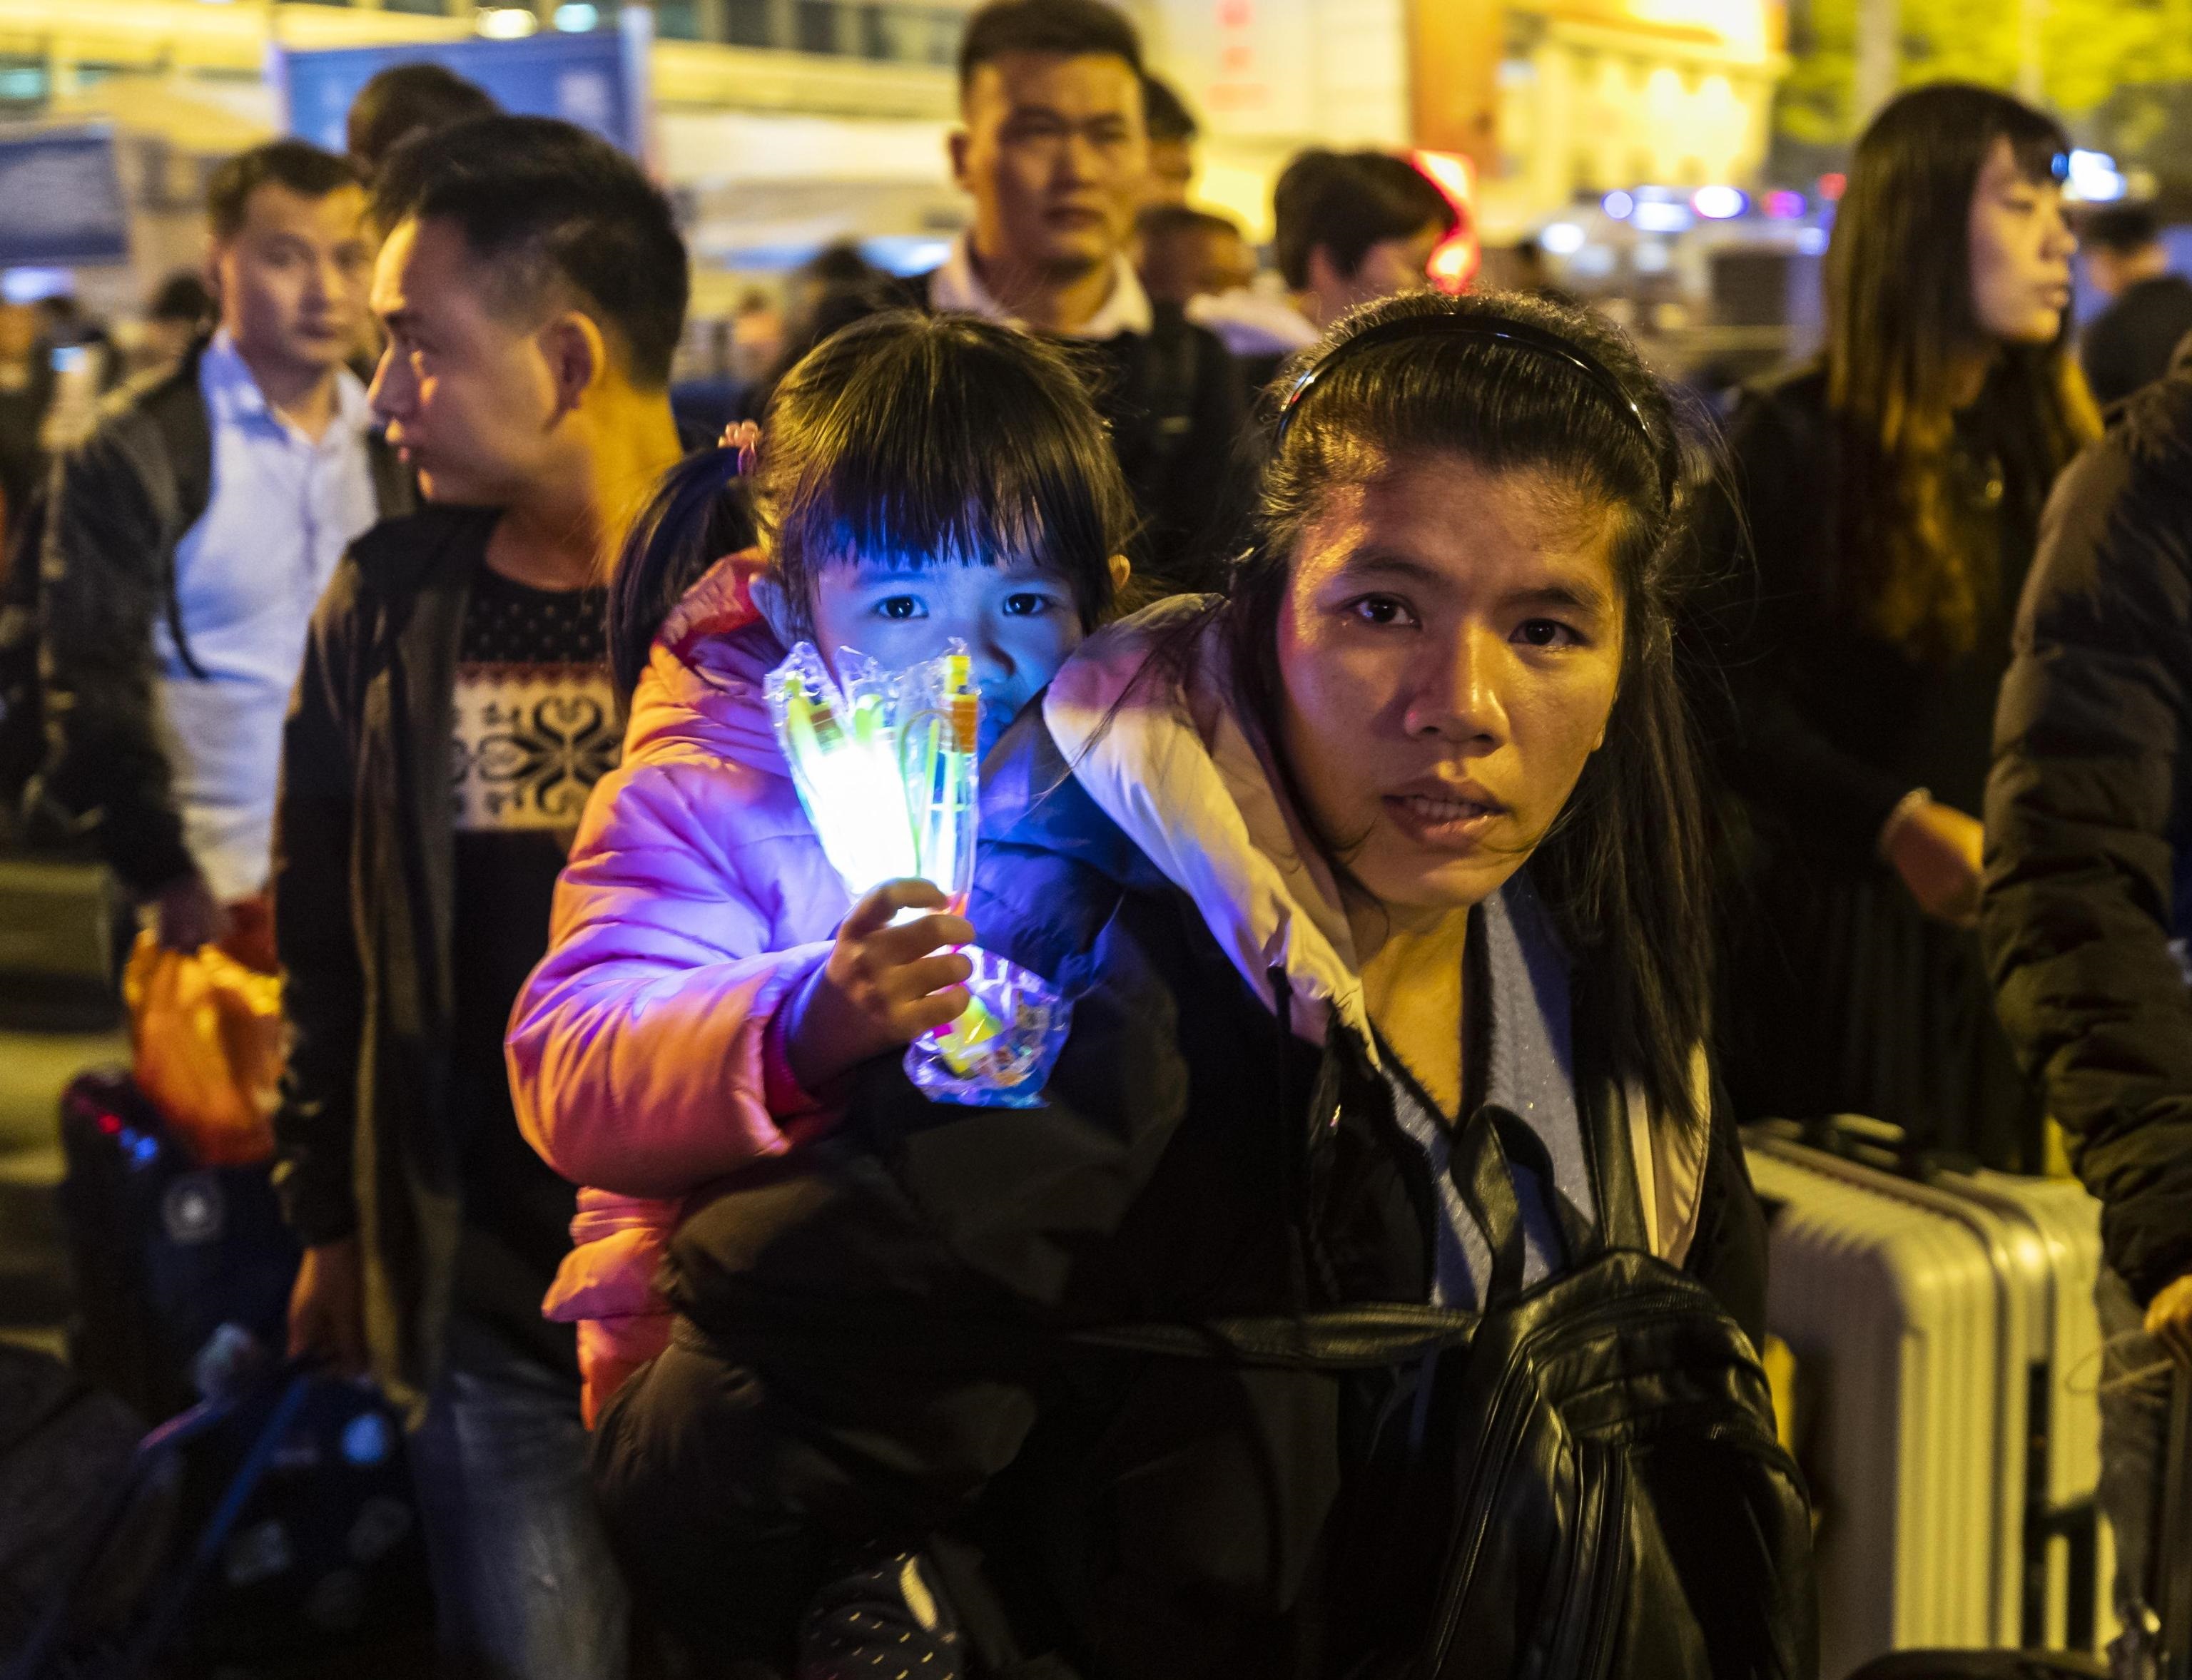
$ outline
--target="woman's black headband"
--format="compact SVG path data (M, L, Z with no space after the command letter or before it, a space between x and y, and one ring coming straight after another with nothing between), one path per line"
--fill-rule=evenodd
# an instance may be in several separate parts
M1398 342L1431 337L1465 338L1507 344L1567 366L1584 377L1636 430L1659 466L1664 495L1671 504L1678 463L1673 452L1662 451L1658 436L1635 396L1607 367L1586 350L1556 333L1530 323L1506 317L1437 313L1403 316L1379 322L1348 339L1293 379L1282 402L1273 446L1281 443L1305 397L1335 366L1363 350Z

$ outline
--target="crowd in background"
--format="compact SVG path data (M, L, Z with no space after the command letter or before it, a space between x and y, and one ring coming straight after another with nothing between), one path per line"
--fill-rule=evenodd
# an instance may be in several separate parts
M1318 150L1295 158L1273 202L1275 279L1235 222L1188 202L1195 128L1097 0L1002 0L973 14L949 165L969 201L968 227L933 273L893 276L833 247L725 324L731 378L672 384L689 290L687 254L665 197L607 145L418 65L368 88L340 159L293 140L245 153L211 187L211 284L178 275L127 357L58 299L0 304L0 504L10 565L0 677L36 687L37 738L0 743L40 823L88 837L177 949L218 944L280 971L290 1034L274 1169L304 1249L293 1343L372 1372L413 1422L443 1639L495 1672L624 1672L636 1592L645 1619L705 1648L784 1600L804 1673L878 1616L946 1671L986 1588L945 1555L888 1549L832 1576L789 1508L844 1496L738 1387L700 1284L673 1301L656 1289L678 1234L688 1279L742 1242L709 1186L800 1143L882 1051L951 1018L964 960L938 953L1002 936L939 893L848 900L768 756L762 675L799 635L918 651L950 632L992 664L985 749L1062 668L1073 705L1129 709L1083 636L1140 607L1230 592L1284 637L1287 567L1270 559L1321 521L1391 521L1396 552L1470 507L1470 543L1574 546L1561 518L1597 509L1611 529L1607 595L1578 584L1513 635L1604 652L1605 703L1524 850L1550 912L1495 882L1519 973L1550 952L1597 963L1574 1037L1710 1142L1649 1182L1687 1182L1685 1245L1662 1242L1753 1333L1763 1278L1755 1208L1727 1127L1763 1118L1862 1113L1902 1127L1914 1147L2017 1172L2068 1159L2104 1200L2111 1327L2192 1347L2192 1043L2178 923L2187 707L2192 707L2192 290L2138 211L2092 217L2083 231L2109 310L2074 345L2065 134L2051 117L1998 93L1924 88L1871 123L1852 162L1828 256L1826 336L1817 360L1738 394L1725 430L1552 288L1437 301L1426 271L1458 212L1407 159ZM1043 906L987 901L1030 948L1109 950L1123 925L1149 1019L1083 1022L1105 1054L1206 1088L1273 1006L1210 1009L1208 971L1136 920L1147 881L1105 862L1122 829L1147 855L1224 854L1216 828L1016 828ZM1198 900L1217 948L1254 939L1422 1078L1385 1095L1427 1157L1484 1094L1460 1056L1458 948L1365 959L1350 984L1317 965L1299 880ZM1197 684L1247 670L1240 741L1284 740L1249 791L1215 746L1207 786L1176 755L1120 762L1183 812L1235 800L1247 829L1345 793L1350 720L1321 716L1248 643L1182 642L1180 715L1231 716ZM1544 1276L1589 1135L1583 1079L1550 1042L1576 1133L1523 1140L1516 1253ZM2108 1411L2126 1627L2138 1626L2156 1413L2136 1389ZM1120 1638L1173 1643L1135 1673L1255 1671L1253 1613L1221 1660L1181 1603L1132 1576ZM1538 691L1453 677L1436 738L1534 738ZM1490 1298L1503 1258L1481 1208L1431 1268L1439 1301ZM1322 833L1335 874L1393 912L1414 890L1373 844ZM1366 462L1444 451L1469 467L1383 510ZM1411 794L1438 807L1412 822L1509 820L1510 790ZM974 1474L961 1441L900 1443L891 1475ZM589 1477L589 1432L620 1394L606 1528ZM705 1422L796 1489L756 1489L690 1436ZM1675 826L1588 853L1567 836L1622 812ZM817 1371L833 1427L855 1436L878 1397ZM832 1291L875 1255L832 1271L822 1221L791 1289ZM1218 1265L1167 1226L1152 1267ZM922 1415L922 1427L1007 1432L1000 1413ZM1073 1604L1042 1635L1070 1647L1102 1620ZM1047 1274L1017 1250L990 1267L1033 1294ZM1499 476L1530 464L1543 494L1500 501ZM1127 1094L1161 1111L1172 1087L1145 1079Z

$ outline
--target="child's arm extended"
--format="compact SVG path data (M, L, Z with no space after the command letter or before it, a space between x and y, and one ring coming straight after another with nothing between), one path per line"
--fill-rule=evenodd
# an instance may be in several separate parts
M624 1196L672 1197L785 1146L769 1101L763 1049L769 1022L787 994L829 954L831 927L844 908L844 892L817 849L796 834L740 837L708 766L653 762L614 771L597 789L556 896L550 948L514 1007L505 1047L513 1099L522 1132L558 1173Z

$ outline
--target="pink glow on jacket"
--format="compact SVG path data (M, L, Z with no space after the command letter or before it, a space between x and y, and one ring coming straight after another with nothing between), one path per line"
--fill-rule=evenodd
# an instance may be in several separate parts
M671 1316L652 1279L692 1194L727 1172L775 1152L826 1116L773 1116L765 1096L764 1034L779 1004L825 955L849 902L799 803L767 716L762 681L785 651L752 607L749 589L760 561L748 554L721 561L683 599L659 635L634 697L622 764L596 787L557 891L549 950L515 1005L505 1047L520 1129L557 1172L581 1185L569 1253L543 1307L549 1318L577 1322L589 1424L623 1378L666 1344Z

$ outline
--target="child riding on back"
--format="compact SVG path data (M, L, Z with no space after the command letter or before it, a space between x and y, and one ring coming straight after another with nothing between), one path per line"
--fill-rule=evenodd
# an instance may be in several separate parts
M543 1310L577 1324L590 1422L626 1375L663 1348L671 1320L651 1280L688 1195L826 1125L843 1075L960 1013L972 931L928 882L891 881L852 903L799 802L763 702L764 676L802 639L833 662L848 647L899 669L966 643L981 702L984 749L1110 609L1125 577L1128 500L1099 417L1058 352L1021 333L973 319L889 313L853 326L815 349L779 385L756 446L694 456L671 472L627 544L612 587L610 641L619 686L632 695L624 762L596 788L557 892L550 950L517 1001L506 1045L520 1126L551 1166L582 1186L568 1254ZM725 555L743 529L739 480L744 464L758 548Z

